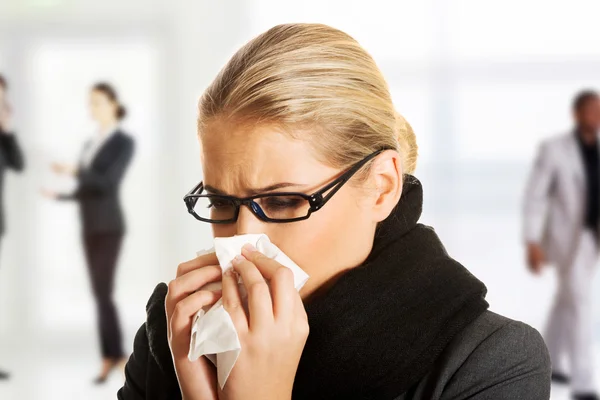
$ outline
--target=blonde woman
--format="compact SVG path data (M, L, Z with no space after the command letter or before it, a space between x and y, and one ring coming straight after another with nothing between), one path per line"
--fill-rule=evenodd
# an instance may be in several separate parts
M174 281L158 285L148 304L147 320L136 336L133 353L126 368L126 380L118 399L261 399L539 399L549 399L550 367L547 350L537 330L488 311L485 286L449 256L433 230L418 223L422 206L422 186L410 173L415 169L418 148L411 128L394 110L387 84L372 58L347 34L324 25L294 24L277 26L254 39L237 52L202 96L199 105L198 136L201 143L204 178L184 197L189 212L202 223L211 223L215 238L250 233L265 233L311 276L299 294L294 290L291 272L248 246L233 265L249 292L247 312L242 306L234 275L222 275L214 255L205 255L179 265ZM223 390L217 387L214 367L205 357L191 363L187 358L192 317L200 309L221 297L238 331L243 350ZM222 279L222 294L198 289L210 282Z

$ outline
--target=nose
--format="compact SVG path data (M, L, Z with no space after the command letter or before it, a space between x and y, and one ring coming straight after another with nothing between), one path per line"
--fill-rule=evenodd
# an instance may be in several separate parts
M254 234L261 233L265 233L265 223L256 217L247 206L240 207L238 218L236 224L237 231L236 234L239 235L252 233Z

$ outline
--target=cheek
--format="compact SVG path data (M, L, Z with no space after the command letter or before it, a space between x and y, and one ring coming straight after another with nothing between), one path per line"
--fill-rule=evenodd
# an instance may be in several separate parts
M212 227L213 237L228 237L235 236L237 233L237 228L235 224L213 224Z
M308 273L313 278L318 281L326 279L342 268L356 266L351 265L358 256L353 252L361 253L365 246L364 238L369 230L369 224L362 205L350 193L346 193L342 190L335 195L322 209L312 215L308 220L284 225L269 225L266 232L275 244Z

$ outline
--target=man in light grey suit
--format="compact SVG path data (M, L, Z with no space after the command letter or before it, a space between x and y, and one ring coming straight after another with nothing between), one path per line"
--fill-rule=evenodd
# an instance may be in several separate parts
M553 364L553 382L571 384L574 399L600 400L594 384L592 318L592 281L598 260L600 213L600 152L598 138L600 126L600 97L596 92L588 90L577 94L573 104L573 112L576 126L573 130L545 141L541 144L526 191L524 209L524 233L527 246L528 266L534 273L539 274L546 262L554 265L557 271L558 285L545 336Z

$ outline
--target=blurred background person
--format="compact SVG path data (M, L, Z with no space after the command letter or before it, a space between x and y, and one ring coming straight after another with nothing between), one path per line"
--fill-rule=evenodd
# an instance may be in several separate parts
M3 201L3 179L6 169L12 169L16 171L22 171L24 167L24 159L12 126L12 110L7 98L8 82L4 76L0 74L0 236L5 232L5 223ZM0 370L0 379L8 379L9 375L7 372Z
M121 130L119 123L126 115L125 107L120 104L116 90L108 83L98 83L92 87L90 95L90 114L98 126L97 134L85 143L78 167L60 163L53 163L52 168L56 173L75 176L78 184L76 191L71 194L59 194L44 190L46 196L62 200L74 200L79 203L83 230L83 243L97 311L97 321L101 352L103 361L100 372L94 381L97 385L104 383L113 369L124 365L125 357L122 342L122 332L116 307L112 297L117 262L126 227L119 197L119 187L133 155L134 145L133 139Z
M553 381L572 385L573 399L599 399L594 383L593 348L592 280L598 259L600 203L600 171L598 137L600 126L600 98L596 91L587 90L579 93L573 101L574 128L566 133L547 140L541 144L526 191L524 213L524 225L528 265L533 273L539 274L546 262L556 265L558 285L548 322L545 338L553 361Z

